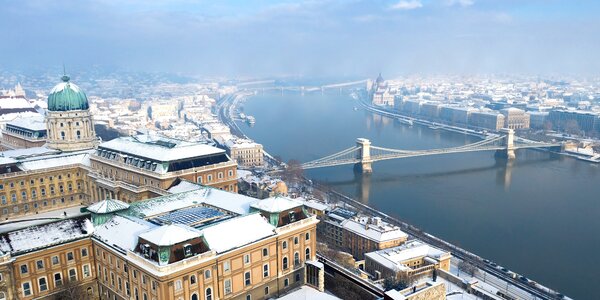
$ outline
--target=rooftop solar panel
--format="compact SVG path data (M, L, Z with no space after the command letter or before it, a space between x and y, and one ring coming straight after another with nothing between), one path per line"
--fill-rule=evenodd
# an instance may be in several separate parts
M178 210L170 213L152 218L150 221L161 224L171 223L184 224L182 225L192 226L198 224L212 221L224 217L226 214L214 208L208 207L198 206L200 207L195 207Z

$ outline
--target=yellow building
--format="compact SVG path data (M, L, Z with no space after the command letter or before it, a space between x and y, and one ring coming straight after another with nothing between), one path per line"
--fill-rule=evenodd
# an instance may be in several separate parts
M46 143L46 125L43 115L35 115L30 117L21 117L8 122L2 131L2 135L0 139L0 150L6 150L30 148L41 147Z

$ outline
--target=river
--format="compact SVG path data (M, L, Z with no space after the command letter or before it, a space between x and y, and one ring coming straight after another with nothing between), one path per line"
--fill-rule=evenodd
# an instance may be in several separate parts
M310 178L326 182L338 190L388 214L410 223L424 230L572 297L576 299L593 299L600 294L600 232L600 166L553 154L531 150L519 150L515 161L509 165L505 161L496 160L492 152L477 152L391 160L374 163L372 175L356 175L350 165L305 171ZM357 137L369 138L373 145L403 149L426 149L456 146L478 141L476 137L416 125L409 126L364 110L350 97L346 95L294 94L252 96L243 106L244 113L256 117L256 123L252 128L242 123L238 124L247 135L263 145L270 154L280 156L285 160L294 159L304 162L325 156L353 146Z

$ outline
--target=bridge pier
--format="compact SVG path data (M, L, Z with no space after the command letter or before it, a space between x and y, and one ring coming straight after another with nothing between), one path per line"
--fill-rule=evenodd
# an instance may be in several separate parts
M514 129L504 128L499 131L506 133L506 138L505 136L504 143L505 149L496 151L496 156L510 160L514 160L516 157L514 143Z
M371 143L368 139L362 138L358 138L356 143L360 150L357 154L357 158L361 161L355 164L355 170L364 173L372 173L372 160L370 154L370 149Z

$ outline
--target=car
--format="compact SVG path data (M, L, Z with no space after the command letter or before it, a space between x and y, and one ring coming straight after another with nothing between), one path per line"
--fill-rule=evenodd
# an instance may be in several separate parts
M530 280L526 277L521 275L520 277L519 275L519 280L525 283L529 283Z

